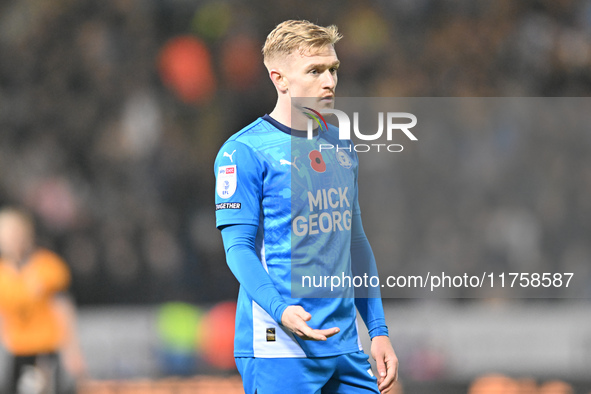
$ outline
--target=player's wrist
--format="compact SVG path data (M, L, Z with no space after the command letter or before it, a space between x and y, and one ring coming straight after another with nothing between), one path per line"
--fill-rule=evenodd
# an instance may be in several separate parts
M286 302L282 302L275 308L275 312L273 313L273 317L277 323L282 324L283 315L289 304L285 303Z
M376 327L370 330L369 331L369 335L372 340L376 337L382 336L389 337L389 332L387 327L385 326L379 326L381 327Z

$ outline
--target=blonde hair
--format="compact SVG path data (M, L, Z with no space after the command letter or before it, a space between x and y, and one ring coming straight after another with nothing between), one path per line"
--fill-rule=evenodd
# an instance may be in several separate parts
M323 48L324 46L336 44L342 37L335 25L324 27L314 24L306 20L288 20L278 25L268 36L262 50L264 60L264 64L268 67L270 61L280 55L287 56L297 49L302 53L315 49Z

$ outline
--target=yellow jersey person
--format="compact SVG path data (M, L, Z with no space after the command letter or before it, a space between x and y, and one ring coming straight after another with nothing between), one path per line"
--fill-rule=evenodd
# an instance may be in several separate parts
M21 386L28 384L37 384L54 389L50 392L59 393L58 384L58 352L65 340L66 324L56 305L57 295L68 288L70 281L70 272L64 261L52 251L35 247L33 219L26 212L13 208L0 209L0 337L3 345L12 357L12 366L8 380L8 393L15 394L27 389Z

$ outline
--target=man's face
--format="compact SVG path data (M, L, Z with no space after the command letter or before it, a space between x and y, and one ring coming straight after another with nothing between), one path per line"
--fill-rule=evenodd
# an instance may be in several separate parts
M337 72L340 63L332 45L328 45L324 47L302 53L295 51L286 58L285 77L287 81L290 97L307 98L317 98L316 107L320 109L325 108L333 108L334 102L335 89L338 81Z
M0 253L9 257L10 258L22 258L25 253L32 247L33 239L33 231L30 225L23 219L19 215L6 215L0 222Z

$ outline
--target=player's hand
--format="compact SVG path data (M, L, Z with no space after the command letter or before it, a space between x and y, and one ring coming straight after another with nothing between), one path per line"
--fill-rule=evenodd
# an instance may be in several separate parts
M307 340L324 341L328 338L338 333L341 330L337 327L326 329L312 329L306 322L311 320L311 314L304 310L304 308L298 305L291 305L286 308L282 315L281 320L282 325L286 327L295 334L302 339Z
M394 382L398 380L398 359L394 351L388 336L377 336L372 339L371 350L371 355L375 360L378 374L377 378L378 388L382 394L389 393L391 392L394 386Z

